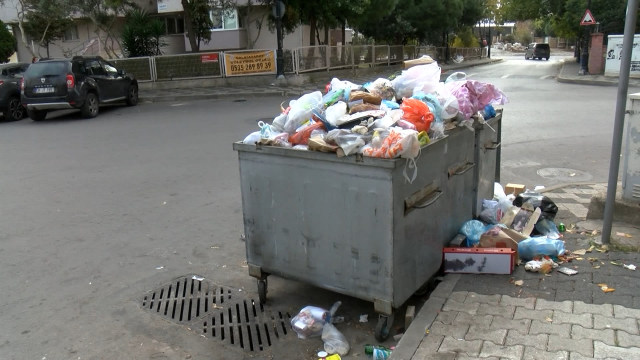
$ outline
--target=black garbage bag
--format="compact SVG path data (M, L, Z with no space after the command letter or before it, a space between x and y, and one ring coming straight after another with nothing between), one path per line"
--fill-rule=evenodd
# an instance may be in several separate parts
M524 192L517 196L513 203L514 206L521 207L525 204L529 204L533 209L540 208L542 213L540 218L544 218L553 221L558 211L556 204L548 197L536 192Z

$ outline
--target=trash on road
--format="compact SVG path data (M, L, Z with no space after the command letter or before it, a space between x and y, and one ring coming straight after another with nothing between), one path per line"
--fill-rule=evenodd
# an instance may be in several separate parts
M341 304L341 302L339 301L334 304L330 310L326 310L315 306L308 306L303 308L291 321L291 325L293 329L298 335L298 338L305 339L322 336L324 324L332 321L333 316Z
M578 273L578 271L565 267L561 267L556 270L559 272L570 276L573 275L574 275Z
M537 256L542 255L552 257L557 257L565 253L564 242L561 240L555 239L551 239L544 237L534 237L521 241L518 245L518 252L521 260L532 260Z
M514 285L518 286L522 286L524 283L524 281L522 280L516 280L518 281L514 281Z
M156 270L160 270L164 268L164 266L160 266L156 267Z
M391 349L383 346L366 344L365 347L365 354L373 357L373 360L386 360L391 355L392 351Z
M616 232L616 235L622 237L629 238L633 238L633 236L627 233L621 232Z
M321 337L324 343L324 348L327 353L332 354L338 354L342 356L347 355L350 349L349 343L345 336L331 323L325 323L323 327L322 335Z
M598 284L602 291L606 293L613 292L616 290L613 288L608 287L608 285L603 283L602 284Z
M630 270L634 271L636 270L636 266L632 264L624 264L623 267Z
M546 274L551 273L552 269L558 266L554 261L547 257L542 259L528 261L525 265L525 271L536 272Z
M362 323L367 323L368 321L368 314L363 314L365 315L360 315L359 322Z
M461 273L484 274L511 274L516 264L516 252L508 248L444 248L444 271L447 273Z

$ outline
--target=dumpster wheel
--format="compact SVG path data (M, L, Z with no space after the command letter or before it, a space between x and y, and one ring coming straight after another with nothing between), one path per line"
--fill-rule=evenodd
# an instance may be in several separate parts
M258 280L257 282L258 288L259 302L264 305L266 302L267 287L267 283L266 279L264 280Z
M378 342L383 342L387 339L389 335L389 331L392 325L393 321L393 315L391 316L379 315L374 334L375 338Z

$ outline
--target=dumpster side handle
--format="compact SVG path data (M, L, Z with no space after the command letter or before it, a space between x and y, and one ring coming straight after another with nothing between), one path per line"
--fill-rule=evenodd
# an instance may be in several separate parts
M405 215L406 215L416 208L426 208L434 203L442 196L443 192L439 187L437 182L434 181L405 199Z

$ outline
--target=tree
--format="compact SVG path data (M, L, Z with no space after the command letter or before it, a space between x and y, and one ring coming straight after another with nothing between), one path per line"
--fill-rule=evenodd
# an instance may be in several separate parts
M156 19L150 18L146 11L135 9L128 12L125 19L126 23L122 31L121 37L123 48L127 57L157 56L162 54L160 49L164 44L162 37L165 35L165 24L161 21Z
M8 30L6 24L0 20L0 63L5 63L9 62L9 58L15 53L17 45L16 39L12 33Z
M69 18L59 17L47 15L40 12L34 12L30 12L25 16L26 22L23 27L26 34L42 47L46 48L46 57L50 57L50 51L49 46L52 42L63 39L66 31L73 26L73 21Z
M206 44L211 40L211 30L214 25L210 15L211 9L208 0L190 0L189 5L189 10L191 17L192 31L195 37L197 47L191 49L194 51L199 51L200 43L203 42Z
M205 25L203 20L205 16L210 16L210 11L212 10L220 12L228 11L236 8L236 0L207 0L197 1L199 6L193 7L189 3L193 0L180 0L184 11L183 12L185 27L190 45L193 53L199 51L200 47L198 32L200 32L201 37L205 31L202 26ZM207 38L210 40L210 33ZM207 6L203 5L206 1Z

